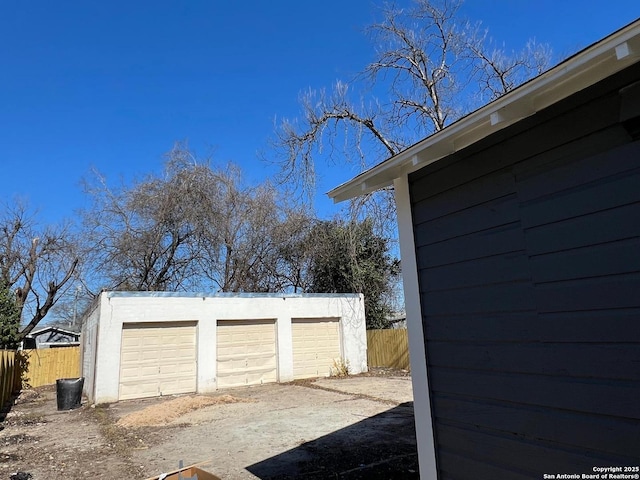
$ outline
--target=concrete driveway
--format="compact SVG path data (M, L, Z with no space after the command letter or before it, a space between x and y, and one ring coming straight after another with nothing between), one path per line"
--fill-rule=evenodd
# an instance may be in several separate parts
M149 433L154 438L147 438L146 447L133 451L132 463L144 466L146 472L159 473L175 469L180 459L187 465L203 461L211 461L206 469L224 479L340 478L348 479L418 478L411 382L409 377L393 377L360 376L341 379L320 379L316 381L287 384L274 384L223 391L245 401L203 408L184 415L167 426ZM116 419L159 400L114 403L109 409ZM137 434L144 440L146 435L144 429Z

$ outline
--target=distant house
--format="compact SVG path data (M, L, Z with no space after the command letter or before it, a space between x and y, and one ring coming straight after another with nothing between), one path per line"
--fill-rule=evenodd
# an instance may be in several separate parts
M39 329L32 332L24 338L23 347L25 349L35 349L54 348L74 346L79 346L80 333L53 326L43 328Z
M557 472L576 478L596 478L599 465L638 465L640 421L640 136L640 21L636 21L514 90L328 193L337 202L392 186L396 197L421 479L498 479L525 480L556 477Z
M406 317L406 313L402 313L398 314L388 319L389 327L389 328L394 329L405 329L407 328Z

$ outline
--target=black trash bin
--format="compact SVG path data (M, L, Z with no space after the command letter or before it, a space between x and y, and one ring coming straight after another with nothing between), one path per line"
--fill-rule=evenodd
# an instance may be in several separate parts
M59 379L56 381L57 407L58 410L68 410L80 407L84 381L84 377L74 378Z

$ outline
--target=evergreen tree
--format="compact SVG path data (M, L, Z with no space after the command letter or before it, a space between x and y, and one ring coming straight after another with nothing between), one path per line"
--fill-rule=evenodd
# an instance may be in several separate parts
M368 328L384 328L388 326L388 319L393 310L392 305L394 287L398 280L400 272L400 262L389 253L389 239L376 234L371 220L346 222L338 220L320 222L312 229L308 240L310 261L309 275L310 279L308 291L320 293L364 293L366 322Z
M16 348L18 343L19 330L20 326L20 312L15 300L15 297L5 283L0 281L0 348L11 349Z

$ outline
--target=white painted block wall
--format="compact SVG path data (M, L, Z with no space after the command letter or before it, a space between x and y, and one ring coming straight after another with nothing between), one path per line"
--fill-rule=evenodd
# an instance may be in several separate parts
M99 306L94 304L89 311L87 316L83 319L80 341L81 347L81 356L82 360L81 367L81 374L84 378L83 392L90 398L94 390L94 375L96 362L98 321L99 317Z
M253 294L222 294L213 296L159 292L102 292L96 310L85 319L83 331L96 336L94 343L83 342L83 374L88 385L85 391L91 403L105 403L118 401L121 343L123 323L133 323L197 321L197 393L211 393L217 389L216 376L216 330L217 320L276 319L277 329L278 381L285 382L293 380L293 355L291 329L291 320L298 318L340 318L342 359L349 362L351 372L357 374L367 370L367 357L366 332L363 296L354 294L338 295L309 294L295 295Z

